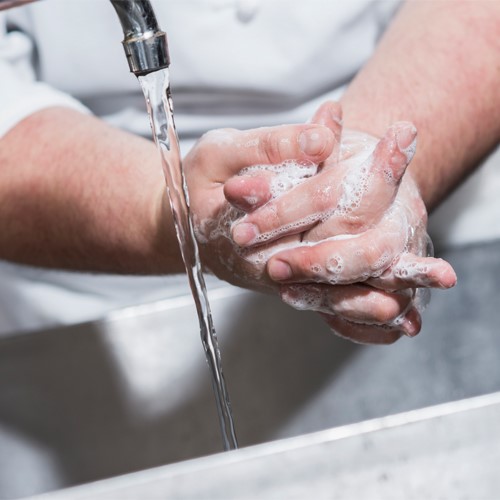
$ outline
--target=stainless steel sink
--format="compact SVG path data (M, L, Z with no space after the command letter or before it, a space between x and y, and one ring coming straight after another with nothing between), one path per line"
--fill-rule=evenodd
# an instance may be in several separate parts
M0 340L0 498L17 498L216 453L222 448L212 391L199 337L198 326L190 296L123 310L101 321L32 333ZM435 293L426 315L424 331L416 339L404 339L390 347L357 346L331 335L316 315L294 311L274 299L226 286L216 286L209 293L221 345L223 365L232 400L240 445L245 447L466 398L500 391L500 310L498 302L500 267L500 242L452 250L444 256L455 264L460 284L453 290ZM372 460L389 460L387 452ZM352 455L352 467L362 458ZM443 448L443 458L451 449ZM461 428L467 434L468 424ZM408 447L419 443L408 441Z
M98 500L225 499L279 499L400 500L427 500L450 499L473 500L498 498L500 479L498 472L500 448L497 444L500 439L500 392L340 427L204 458L149 470L41 496L38 500Z

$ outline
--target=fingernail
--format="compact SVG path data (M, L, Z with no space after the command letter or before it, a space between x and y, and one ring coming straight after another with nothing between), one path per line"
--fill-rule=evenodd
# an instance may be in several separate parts
M324 151L326 146L326 141L323 134L319 130L318 128L310 128L312 129L307 129L301 132L299 136L299 146L302 152L309 156L317 156L321 155Z
M278 259L274 259L269 262L268 267L268 273L271 279L275 281L283 281L292 278L292 270L288 264Z
M412 309L406 314L401 326L403 332L409 337L414 337L420 332L421 326L421 319L420 315L416 309Z
M240 223L233 227L232 231L232 235L233 241L237 244L241 246L247 245L254 241L259 234L258 227L251 223Z
M413 124L408 123L398 129L396 135L396 141L400 150L403 151L407 150L414 142L417 134L417 130Z

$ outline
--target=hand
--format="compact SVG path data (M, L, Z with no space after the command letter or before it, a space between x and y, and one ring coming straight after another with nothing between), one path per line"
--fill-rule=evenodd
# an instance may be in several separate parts
M317 175L306 180L279 197L273 197L272 184L279 182L280 175L267 174L266 183L259 179L260 199L250 209L248 214L233 229L233 238L250 249L262 242L272 241L277 237L301 232L301 244L270 257L268 264L269 275L275 280L283 283L282 296L285 301L301 309L308 308L327 312L327 322L340 334L361 342L394 342L403 332L412 336L419 332L421 322L414 287L450 287L455 283L456 278L451 266L443 261L427 257L426 209L409 174L403 175L414 151L416 131L410 123L394 124L380 141L365 134L349 131L342 133L340 122L340 107L333 102L319 108L313 120L330 128L341 147L336 147ZM256 179L248 176L238 182L231 180L226 184L226 196L235 204L250 190L255 190ZM391 293L374 290L373 286L397 292ZM309 284L312 282L344 286L338 287ZM364 284L349 287L345 285L358 282ZM299 282L303 285L289 285Z
M184 160L184 169L189 190L191 212L195 233L199 246L203 265L220 278L236 285L263 291L278 291L279 286L268 278L265 267L268 260L261 256L266 250L265 246L257 250L241 251L231 238L230 232L233 222L245 214L240 208L231 206L223 195L224 183L251 165L261 165L266 169L269 165L280 164L291 159L302 163L302 175L311 175L316 172L317 166L331 154L334 141L333 135L328 128L318 124L288 126L242 131L232 129L214 130L204 135L195 145ZM250 190L240 203L247 206L257 194ZM281 245L273 244L273 247L281 248Z

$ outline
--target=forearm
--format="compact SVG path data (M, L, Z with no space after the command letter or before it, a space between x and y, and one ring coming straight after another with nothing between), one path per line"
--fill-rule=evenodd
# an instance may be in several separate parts
M164 183L157 151L153 143L109 126L96 118L63 108L51 108L39 112L22 121L0 140L0 258L37 266L82 270L127 273L150 273L179 272L183 269L173 228L170 212L166 205Z
M432 208L484 158L498 142L500 137L500 121L497 116L500 105L500 37L500 2L456 0L426 1L413 0L405 4L384 36L371 60L352 82L342 100L346 127L360 129L381 137L390 124L399 120L410 120L416 125L419 133L417 152L409 168L417 182L428 209Z

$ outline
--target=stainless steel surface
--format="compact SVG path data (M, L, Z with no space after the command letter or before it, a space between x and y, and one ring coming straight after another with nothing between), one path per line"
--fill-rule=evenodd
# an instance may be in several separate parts
M167 68L170 64L166 33L160 30L149 0L110 0L116 11L121 23L124 34L123 44L130 70L137 76L145 75L152 72Z
M0 498L12 499L221 452L218 423L192 299L188 296L122 311L103 321L30 333L0 340ZM316 315L294 311L276 299L228 287L215 287L209 292L241 446L249 446L488 393L500 391L500 311L497 298L500 292L500 242L457 249L442 255L451 261L460 277L456 289L435 293L425 316L424 329L416 339L405 338L389 347L355 345L332 335ZM462 430L464 440L472 444L481 428L472 422ZM479 468L488 464L471 451L471 463ZM442 461L453 460L448 451L442 451ZM459 482L461 471L448 473Z
M123 30L124 35L123 46L130 70L137 76L145 75L168 67L170 63L166 33L161 31L149 0L110 0L117 14ZM30 3L36 0L0 0L0 10L8 9Z
M472 500L497 498L500 491L500 476L497 471L500 460L500 393L456 402L373 420L205 458L116 478L40 497L40 500L76 500L199 499L312 499L392 500L426 500L449 499Z

